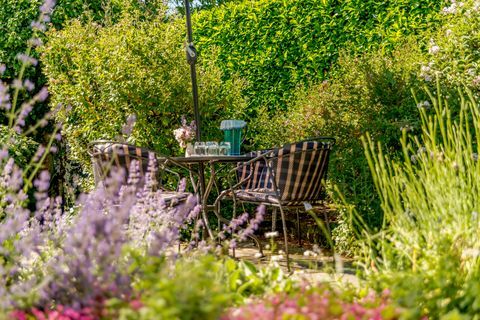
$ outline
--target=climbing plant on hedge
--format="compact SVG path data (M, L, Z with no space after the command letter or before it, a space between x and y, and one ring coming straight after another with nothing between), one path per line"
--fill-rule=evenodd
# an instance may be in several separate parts
M87 158L86 147L89 141L102 138L114 139L119 135L127 117L132 114L136 115L137 121L130 138L132 142L154 149L162 153L171 154L179 148L173 136L173 129L180 126L182 114L186 116L187 120L193 119L193 106L191 95L190 74L184 51L185 27L183 20L165 21L165 15L150 21L140 21L137 16L127 14L116 24L103 27L93 23L72 22L64 30L51 32L42 56L53 104L61 103L72 108L64 108L58 116L58 120L64 122L64 133L70 146L72 158L82 160L86 167L89 162ZM221 119L243 111L245 102L240 95L242 83L236 80L222 82L220 70L214 65L214 56L210 56L210 62L200 61L198 70L201 116L205 119L203 135L206 140L222 133L217 128Z
M227 79L237 73L249 82L244 92L251 100L250 109L253 115L259 106L266 105L272 110L283 108L292 97L294 89L301 84L305 85L325 79L338 57L339 50L343 49L355 53L360 53L379 47L390 50L406 35L419 33L423 30L435 27L438 15L443 2L436 0L402 0L391 2L356 0L345 1L331 0L259 0L253 1L234 2L209 10L200 11L195 20L197 42L200 54L207 55L210 48L220 48L218 64Z

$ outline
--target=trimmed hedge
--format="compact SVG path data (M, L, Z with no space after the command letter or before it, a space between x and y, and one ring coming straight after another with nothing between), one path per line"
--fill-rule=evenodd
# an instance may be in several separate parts
M87 143L98 138L114 139L119 135L127 117L131 114L135 114L137 119L130 141L153 149L165 154L180 153L178 143L174 140L173 129L180 126L182 114L189 120L193 120L193 107L189 67L186 61L184 49L185 26L183 20L165 21L165 16L159 16L150 21L143 21L132 15L127 15L116 24L104 27L91 23L83 23L75 20L63 30L50 32L48 45L44 48L42 59L45 66L44 70L47 76L53 104L61 103L71 106L71 110L64 109L58 116L58 120L64 123L64 133L70 146L72 159L81 159L85 164L89 163L86 151ZM240 97L240 91L243 85L240 81L230 81L222 82L220 70L214 65L214 56L209 62L200 61L198 70L201 116L205 120L202 126L204 139L212 139L220 135L219 125L220 119L241 114L246 102Z
M435 27L442 1L434 0L405 0L380 2L372 0L331 1L315 0L286 1L282 0L255 0L251 1L234 2L209 10L200 11L196 16L194 24L196 41L201 55L208 56L210 48L219 48L219 59L218 64L226 80L236 73L248 81L248 85L244 92L251 100L250 110L254 116L259 106L268 106L270 110L284 109L293 96L296 87L325 79L336 62L341 50L357 53L366 52L380 47L387 51L393 49L406 35L417 34Z

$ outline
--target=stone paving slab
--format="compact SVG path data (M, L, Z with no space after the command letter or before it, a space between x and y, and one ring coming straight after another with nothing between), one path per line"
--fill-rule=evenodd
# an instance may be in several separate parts
M306 280L313 283L323 282L348 283L356 286L360 285L359 279L355 276L355 271L353 265L353 260L345 257L338 257L337 261L332 257L331 253L317 250L313 251L310 245L300 246L293 244L289 244L291 268L293 277ZM263 250L263 256L260 256L258 248L252 244L248 243L243 243L236 249L234 255L231 249L230 254L238 259L247 260L259 266L268 265L273 259L280 265L286 273L287 269L286 257L280 247L273 253L268 249ZM268 242L262 242L263 246L268 246Z

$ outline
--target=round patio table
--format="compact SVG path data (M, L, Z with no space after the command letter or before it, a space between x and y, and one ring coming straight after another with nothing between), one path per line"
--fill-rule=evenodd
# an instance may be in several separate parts
M201 205L202 205L202 218L210 238L214 238L208 223L207 214L207 210L214 210L214 205L208 204L208 197L210 194L217 178L217 172L222 170L216 170L215 167L218 164L225 164L223 165L235 164L239 162L245 162L255 158L255 155L234 155L226 156L212 155L181 157L172 157L171 159L178 163L189 167L196 166L201 169L206 170L208 166L210 172L210 176L207 182L205 178L205 174L200 174L198 180L198 186L195 181L194 177L190 174L195 193L197 194Z

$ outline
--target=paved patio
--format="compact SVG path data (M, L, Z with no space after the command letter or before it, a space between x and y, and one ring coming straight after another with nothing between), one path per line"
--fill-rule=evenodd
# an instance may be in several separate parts
M338 282L349 283L356 286L360 285L359 279L355 275L355 271L353 265L353 259L339 256L335 260L332 256L331 252L329 252L307 243L301 246L294 243L289 243L290 255L290 260L292 272L292 276L314 282ZM282 249L277 240L275 244L277 247L273 253L268 242L262 241L264 248L263 252L264 256L260 258L258 248L249 242L242 243L235 251L235 258L250 261L257 265L268 265L272 261L276 261L286 273L287 271L286 257L283 253Z

